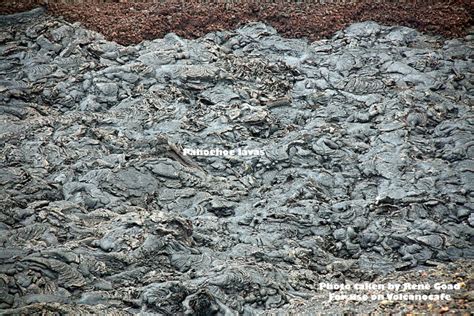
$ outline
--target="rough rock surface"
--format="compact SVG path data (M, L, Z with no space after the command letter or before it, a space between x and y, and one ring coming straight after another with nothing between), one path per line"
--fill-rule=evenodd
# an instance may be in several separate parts
M0 286L0 308L7 313L63 312L73 314L83 312L127 314L145 312L167 315L254 314L267 310L285 309L296 300L304 301L316 294L318 282L369 281L400 270L420 269L443 262L473 258L474 195L473 82L473 35L451 40L425 35L407 27L386 27L373 22L353 24L330 39L313 42L280 37L271 26L255 22L234 31L215 32L191 41L173 34L129 47L104 40L101 35L33 11L34 18L6 17L0 21ZM241 157L183 157L181 148L264 149L265 156Z
M385 277L377 278L372 285L405 284L431 286L430 290L410 290L395 292L386 289L382 290L350 291L341 291L321 290L315 295L305 300L294 299L289 305L282 308L266 311L261 315L290 315L307 316L323 314L328 315L352 314L399 315L428 314L432 315L449 314L470 315L474 307L474 293L473 289L474 275L474 262L470 260L460 260L455 263L440 264L433 268L409 271L397 272ZM330 293L337 294L338 292L377 295L383 295L388 298L390 292L405 295L438 295L442 293L452 295L452 299L444 301L399 301L386 299L378 301L365 300L359 301L344 301L328 300ZM463 290L434 290L434 284L442 285L457 283Z
M214 1L192 0L98 0L94 1L72 0L63 1L53 0L1 0L0 5L0 14L20 12L41 5L48 8L48 12L56 16L62 16L71 23L80 22L88 28L104 34L106 39L115 41L123 45L137 44L142 41L162 37L168 33L173 32L184 38L193 38L200 37L210 32L235 29L249 22L260 21L272 26L283 36L293 38L305 37L312 41L331 36L336 32L354 23L371 20L386 25L401 25L414 28L420 31L452 37L464 37L468 27L473 25L474 5L473 0L383 0L320 0L300 1L278 0L266 1L224 0Z

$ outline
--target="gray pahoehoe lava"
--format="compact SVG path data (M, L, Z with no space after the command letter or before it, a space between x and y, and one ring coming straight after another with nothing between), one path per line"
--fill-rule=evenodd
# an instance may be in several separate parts
M369 281L383 274L472 257L474 150L472 105L473 97L472 37L449 40L421 34L406 27L387 27L371 22L354 24L327 40L312 42L280 37L272 27L255 22L236 30L211 33L193 41L173 35L127 47L104 40L101 35L41 14L32 20L1 23L0 40L0 308L7 313L35 313L41 310L69 313L158 313L163 315L226 313L256 314L316 295L318 282ZM194 148L247 148L264 150L264 156L206 157L184 157L179 146Z

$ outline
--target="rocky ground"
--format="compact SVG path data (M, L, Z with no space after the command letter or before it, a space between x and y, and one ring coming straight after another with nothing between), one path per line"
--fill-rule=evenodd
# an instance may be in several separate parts
M400 25L414 28L420 31L447 36L452 38L465 36L467 28L473 24L474 6L472 0L429 0L413 1L393 0L389 1L371 0L344 1L328 1L320 6L314 1L288 1L284 0L262 1L225 1L183 0L140 1L126 0L99 0L82 5L80 0L57 1L47 0L3 0L0 4L0 13L15 13L43 5L48 8L49 12L57 16L62 16L70 22L80 22L88 28L104 34L107 39L124 45L137 44L146 39L151 40L173 32L184 38L196 38L215 31L235 29L249 22L260 21L272 26L283 36L294 38L305 37L312 41L330 36L353 23L370 20L386 25Z
M423 34L411 28L366 22L353 24L328 39L313 42L281 37L272 26L253 22L235 30L210 33L192 41L173 34L129 47L105 40L102 35L37 11L2 18L0 34L0 284L0 307L5 314L32 314L40 312L192 315L308 312L339 307L328 303L325 292L318 288L320 282L455 282L463 285L451 301L426 304L383 301L361 306L363 310L413 312L467 312L472 309L473 205L473 30L465 37L450 39ZM182 148L263 149L264 156L202 157L183 156ZM346 308L357 312L358 304L345 303Z

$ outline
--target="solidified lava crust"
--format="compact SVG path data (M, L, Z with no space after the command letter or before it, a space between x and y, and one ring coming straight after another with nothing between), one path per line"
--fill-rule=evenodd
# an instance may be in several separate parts
M250 315L297 312L302 314L354 312L467 313L472 310L474 202L473 31L451 39L398 25L389 26L370 21L351 24L326 39L312 40L283 37L269 23L255 22L189 39L173 34L127 46L106 39L104 35L38 10L3 17L0 21L0 310L5 314L63 313L67 314ZM319 285L365 283L455 283L460 288L449 292L453 300L416 302L385 300L358 302L327 301L333 290L322 290ZM197 155L197 150L252 151L245 155ZM412 294L438 294L434 289L416 291Z

